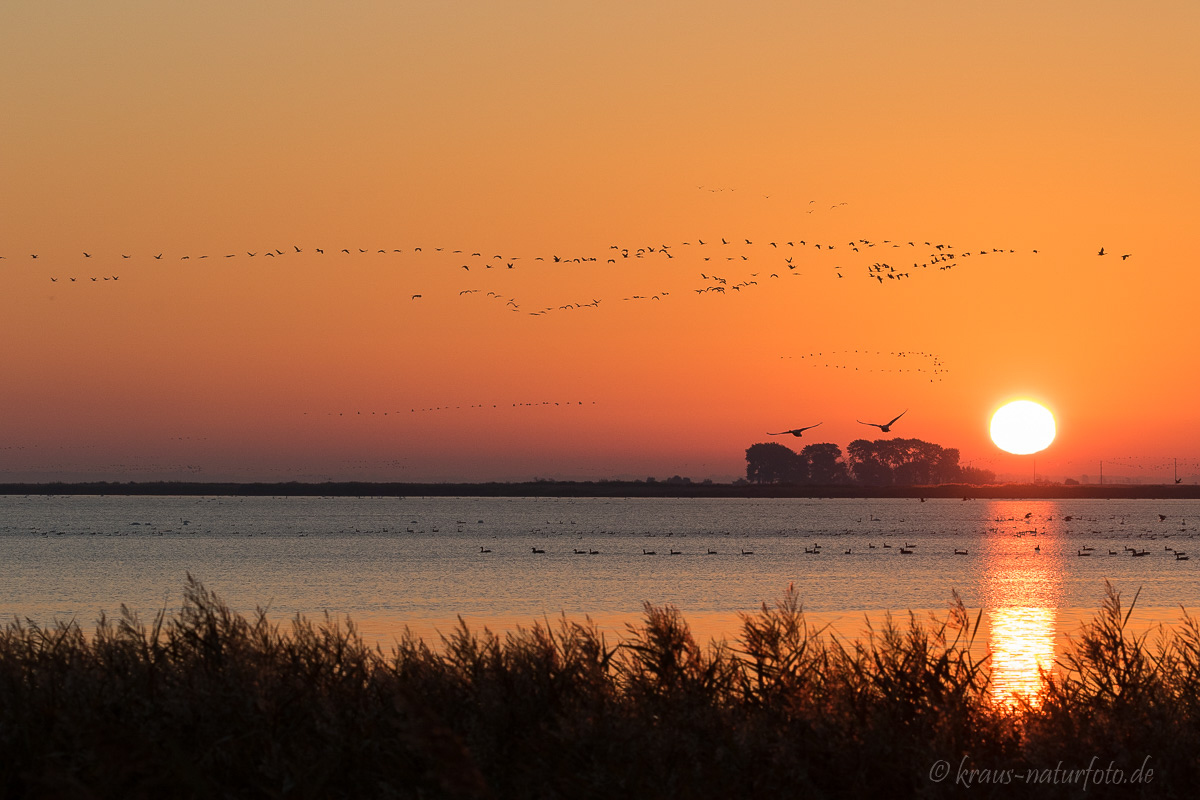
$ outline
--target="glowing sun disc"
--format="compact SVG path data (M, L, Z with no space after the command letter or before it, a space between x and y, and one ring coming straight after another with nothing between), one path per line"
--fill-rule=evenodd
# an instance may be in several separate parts
M1055 419L1049 410L1037 403L1026 400L1017 400L1003 406L995 412L991 420L990 431L993 442L1000 448L1010 453L1022 455L1035 453L1043 450L1051 444L1056 434Z

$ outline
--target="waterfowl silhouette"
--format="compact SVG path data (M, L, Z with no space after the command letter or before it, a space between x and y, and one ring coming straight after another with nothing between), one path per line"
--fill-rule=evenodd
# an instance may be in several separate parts
M818 423L814 425L788 430L781 432L768 432L768 435L783 435L790 434L796 437L800 437L804 431L817 427L824 423Z
M858 419L857 421L861 424L872 426L880 428L881 432L886 433L890 431L891 426L907 412L907 409L888 422L883 424L864 422Z

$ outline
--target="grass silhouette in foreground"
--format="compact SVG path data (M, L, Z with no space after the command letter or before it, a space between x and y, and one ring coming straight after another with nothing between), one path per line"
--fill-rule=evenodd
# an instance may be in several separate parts
M609 643L592 623L537 624L502 637L458 626L436 649L408 634L388 653L366 644L351 624L296 618L285 626L269 622L262 609L247 619L190 578L181 611L142 623L125 609L117 621L101 618L91 636L73 622L47 627L12 621L0 633L0 796L109 797L711 797L942 796L965 791L955 780L960 768L1014 771L1119 767L1127 779L1150 756L1153 778L1138 785L1089 785L1086 796L1189 796L1200 777L1200 624L1187 616L1152 642L1126 631L1129 616L1112 587L1098 616L1077 635L1038 705L996 703L989 692L987 665L970 655L976 628L957 596L944 620L888 622L851 643L808 625L795 592L743 619L735 642L698 645L677 609L646 604L644 620L619 643ZM1010 796L1033 792L1020 778L1005 784L974 781L972 796ZM1047 796L1080 796L1077 781L1037 786ZM952 766L940 783L929 776L939 760Z

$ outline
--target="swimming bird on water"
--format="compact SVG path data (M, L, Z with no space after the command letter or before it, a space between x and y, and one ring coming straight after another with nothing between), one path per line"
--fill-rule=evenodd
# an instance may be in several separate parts
M881 432L886 433L890 431L891 426L907 412L907 409L888 422L883 424L865 422L858 420L859 423L880 428Z
M817 427L824 423L818 423L814 425L773 433L768 431L768 435L783 435L790 434L796 437L800 437L804 431Z

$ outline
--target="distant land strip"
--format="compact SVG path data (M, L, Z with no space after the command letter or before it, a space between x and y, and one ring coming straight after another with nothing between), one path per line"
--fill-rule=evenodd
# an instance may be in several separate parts
M541 480L529 482L438 483L357 482L121 482L17 483L0 484L0 495L231 496L364 497L578 497L635 498L919 498L988 499L1200 499L1200 485L1106 485L1016 484L908 486L821 486L772 484L692 483L672 483L664 481L562 481Z

